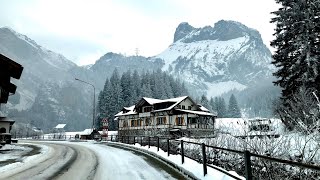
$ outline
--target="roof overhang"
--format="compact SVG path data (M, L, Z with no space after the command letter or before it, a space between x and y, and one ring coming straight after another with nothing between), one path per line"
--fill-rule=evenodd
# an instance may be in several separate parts
M202 111L194 111L190 110L178 109L174 109L177 111L186 112L186 113L198 115L203 116L207 116L216 117L216 115L214 114Z
M6 117L0 117L0 122L7 122L11 124L9 125L13 125L15 122L15 121L10 119Z

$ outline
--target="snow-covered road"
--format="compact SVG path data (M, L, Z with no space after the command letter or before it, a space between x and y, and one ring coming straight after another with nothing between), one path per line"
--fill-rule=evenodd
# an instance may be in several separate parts
M118 180L133 179L184 179L182 175L151 158L145 156L141 154L112 147L102 144L91 142L42 142L30 141L26 143L40 146L45 150L35 158L24 161L16 165L8 165L8 167L0 167L1 179L73 179L120 179Z

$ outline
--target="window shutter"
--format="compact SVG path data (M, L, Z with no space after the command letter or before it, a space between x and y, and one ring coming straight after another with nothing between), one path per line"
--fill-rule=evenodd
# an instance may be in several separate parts
M164 117L164 124L166 124L166 117Z
M178 117L176 117L176 125L178 125Z
M182 117L181 125L182 124L183 126L184 122L184 117Z

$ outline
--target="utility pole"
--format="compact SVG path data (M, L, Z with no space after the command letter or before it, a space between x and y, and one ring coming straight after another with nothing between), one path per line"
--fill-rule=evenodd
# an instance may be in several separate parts
M92 132L94 128L95 116L95 86L92 84L85 81L81 80L77 78L75 78L75 80L88 84L92 86L93 88L93 113L92 128Z

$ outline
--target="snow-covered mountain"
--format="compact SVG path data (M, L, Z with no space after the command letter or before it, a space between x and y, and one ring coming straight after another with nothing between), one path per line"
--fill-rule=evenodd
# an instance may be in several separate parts
M8 112L10 116L25 121L36 123L35 125L48 128L57 125L54 123L61 123L73 118L70 115L82 116L77 123L85 125L89 114L84 114L89 108L83 105L92 102L90 98L92 93L89 88L80 84L74 80L77 71L81 71L81 75L83 70L74 63L66 58L62 55L51 51L39 45L34 41L24 35L20 34L9 28L0 28L0 53L8 57L21 64L24 68L20 80L12 80L18 87L15 95L9 97L9 103L0 107L3 114ZM91 73L87 71L88 77L92 77ZM64 97L71 94L74 97ZM44 118L49 116L51 118Z
M270 50L264 44L258 31L247 27L239 22L220 20L212 26L206 26L202 28L194 28L186 22L179 24L174 35L174 41L165 51L154 57L163 60L164 65L161 69L167 71L171 74L184 80L189 83L191 88L197 93L206 94L209 96L215 96L220 95L234 89L240 91L245 89L264 79L270 79L272 75L273 67L270 63L272 61Z
M147 71L151 71L159 69L161 69L163 65L163 61L161 59L142 57L144 56L123 56L125 55L109 52L108 52L97 60L94 65L93 65L88 69L93 72L94 72L95 76L98 77L104 77L101 79L96 79L97 84L101 85L101 89L102 88L105 82L106 78L111 76L114 70L117 69L120 74L121 74L128 71L129 70L133 71L137 70L139 72Z
M154 57L126 56L110 52L98 59L95 64L88 66L78 66L60 54L48 50L26 36L18 33L9 28L0 28L0 53L20 63L25 68L19 81L12 80L18 87L15 95L9 97L9 104L0 107L2 112L7 112L18 120L30 122L37 126L47 128L53 127L59 123L66 123L75 130L80 130L90 126L92 114L92 87L74 80L75 77L95 84L97 95L103 87L106 78L110 76L116 67L120 73L130 70L147 71L161 69L187 82L189 90L194 95L206 94L210 97L237 90L245 92L241 99L247 99L259 89L260 94L265 94L263 85L269 84L272 86L271 80L274 69L271 64L271 53L263 43L259 32L238 22L221 20L212 27L195 28L187 23L182 23L178 26L174 35L174 42L160 54Z
M13 30L9 28L5 27L6 28L0 28L0 53L16 61L24 66L24 70L20 80L15 83L18 85L17 93L19 97L20 94L20 102L13 106L18 110L22 110L30 108L33 103L37 93L38 89L41 87L42 83L51 82L51 81L56 82L62 81L64 79L68 79L68 75L67 71L77 65L68 60L60 54L57 54L42 47L37 44L32 40L26 36L18 33Z

